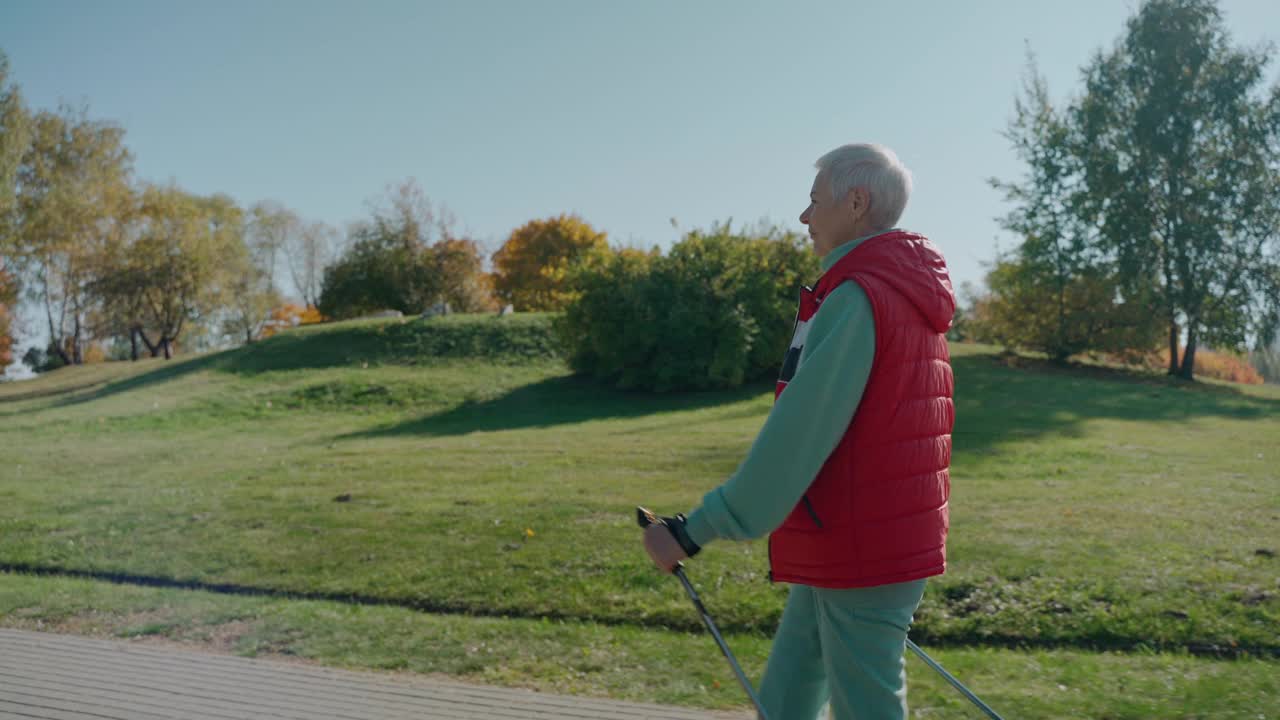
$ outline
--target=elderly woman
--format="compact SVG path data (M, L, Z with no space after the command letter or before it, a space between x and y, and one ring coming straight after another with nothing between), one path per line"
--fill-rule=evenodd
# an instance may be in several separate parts
M760 699L771 720L812 720L829 699L835 718L903 718L906 714L905 639L928 577L944 573L954 385L945 335L954 314L955 300L943 255L925 236L895 229L911 191L911 175L892 151L876 144L843 145L818 159L809 204L802 214L824 273L813 288L802 288L795 332L777 385L775 405L744 461L726 482L707 493L698 509L646 529L645 546L657 566L667 571L717 538L744 540L769 535L770 581L790 583L789 596L760 687Z

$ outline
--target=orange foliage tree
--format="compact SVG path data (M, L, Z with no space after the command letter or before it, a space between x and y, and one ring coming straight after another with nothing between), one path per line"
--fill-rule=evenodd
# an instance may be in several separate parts
M538 311L560 310L566 305L571 295L567 278L569 269L575 261L588 256L603 255L609 252L606 233L599 232L577 215L561 215L557 217L531 221L516 229L494 256L494 289L501 302L512 304L517 310Z
M287 303L271 311L270 320L265 322L261 334L262 338L268 338L283 330L298 326L323 322L326 318L313 306L304 306L292 303Z
M1264 384L1264 378L1246 359L1232 352L1197 349L1195 357L1195 368L1198 375L1240 384ZM1154 349L1144 357L1142 363L1146 368L1157 371L1167 368L1168 362L1163 349ZM1178 358L1178 363L1183 361L1186 349L1181 347Z

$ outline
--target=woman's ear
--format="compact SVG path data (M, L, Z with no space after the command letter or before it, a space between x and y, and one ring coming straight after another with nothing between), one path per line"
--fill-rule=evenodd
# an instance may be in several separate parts
M852 214L852 218L856 221L861 219L869 212L870 206L870 198L869 191L864 187L855 187L849 191L847 196L849 210Z

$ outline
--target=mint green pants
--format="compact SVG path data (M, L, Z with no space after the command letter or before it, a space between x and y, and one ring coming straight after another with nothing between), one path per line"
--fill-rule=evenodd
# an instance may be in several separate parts
M833 720L901 719L907 716L905 661L905 643L912 617L922 598L926 580L865 588L838 590L792 585L758 693L770 720L815 720L823 705L830 700Z

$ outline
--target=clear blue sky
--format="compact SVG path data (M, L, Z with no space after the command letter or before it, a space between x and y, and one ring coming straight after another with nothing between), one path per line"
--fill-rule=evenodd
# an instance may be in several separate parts
M817 156L842 143L873 140L894 148L915 174L916 190L901 224L934 237L946 253L956 281L977 281L997 242L1013 245L994 220L1007 209L986 177L1016 178L1021 171L1001 133L1011 114L1029 44L1058 99L1079 91L1079 71L1096 49L1112 46L1137 3L1119 0L824 1L820 2L397 1L333 2L282 0L191 2L0 0L0 41L30 107L53 109L60 100L88 103L91 116L121 123L140 179L176 182L192 193L227 192L244 206L268 198L342 229L389 185L414 176L431 199L450 208L463 228L494 250L513 228L533 218L575 211L619 243L669 246L678 236L669 219L688 229L731 217L742 222L768 218L798 230ZM1238 45L1280 40L1280 1L1221 0L1229 27Z

